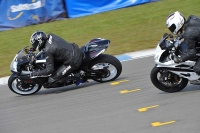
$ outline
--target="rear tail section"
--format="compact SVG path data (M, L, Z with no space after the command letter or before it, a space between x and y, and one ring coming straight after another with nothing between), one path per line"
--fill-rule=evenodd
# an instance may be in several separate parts
M110 40L106 40L102 38L97 38L90 40L87 44L82 47L81 49L84 55L83 61L85 61L83 62L87 61L91 60L95 58L104 52L108 47L110 43Z

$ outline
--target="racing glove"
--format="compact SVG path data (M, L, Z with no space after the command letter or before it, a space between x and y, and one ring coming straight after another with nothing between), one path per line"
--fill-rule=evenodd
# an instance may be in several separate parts
M181 58L182 57L179 57L175 55L174 56L174 62L177 63L183 62Z

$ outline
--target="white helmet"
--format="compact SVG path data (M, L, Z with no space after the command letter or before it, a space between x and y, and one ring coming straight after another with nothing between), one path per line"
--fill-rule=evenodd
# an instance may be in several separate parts
M185 20L184 16L179 12L177 11L173 13L168 16L166 20L166 25L168 28L172 33L177 34L182 27L185 21Z

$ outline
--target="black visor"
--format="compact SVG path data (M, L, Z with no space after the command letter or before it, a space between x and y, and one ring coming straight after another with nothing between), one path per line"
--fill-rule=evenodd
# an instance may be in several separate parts
M173 33L175 31L176 27L175 23L174 25L173 23L169 28L169 30Z
M37 40L31 45L35 48L33 49L36 49L39 43Z

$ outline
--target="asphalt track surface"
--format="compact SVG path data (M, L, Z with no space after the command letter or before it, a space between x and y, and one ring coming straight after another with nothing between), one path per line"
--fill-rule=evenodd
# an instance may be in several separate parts
M93 81L82 85L78 87L74 85L62 88L48 89L42 89L34 95L30 96L22 96L15 94L9 90L7 86L0 86L0 133L200 133L200 86L188 85L183 91L176 93L165 93L155 88L150 81L150 72L153 66L154 66L153 57L145 58L122 62L123 67L123 71L120 77L114 82L103 83L101 84Z

